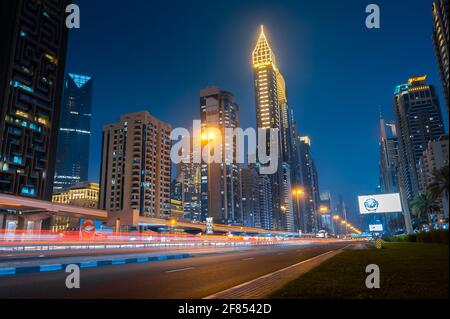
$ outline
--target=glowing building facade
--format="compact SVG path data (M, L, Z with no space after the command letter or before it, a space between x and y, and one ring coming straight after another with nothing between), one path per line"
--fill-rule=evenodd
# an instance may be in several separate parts
M236 140L229 144L225 137L225 128L237 128L239 125L239 106L236 102L233 94L216 87L210 87L200 91L200 110L202 133L209 135L214 129L221 133L222 141L213 140L207 141L203 140L203 147L209 150L214 154L220 152L220 163L214 162L209 164L204 162L201 167L201 195L202 219L204 220L208 217L212 217L215 223L236 224L243 224L241 184L240 165L234 161L226 158L226 154L231 151L233 155L236 154ZM221 145L221 149L210 149L208 145Z
M269 176L272 190L272 203L271 216L273 229L284 230L293 230L293 220L294 220L291 190L292 177L296 175L291 171L297 167L292 164L292 152L291 147L292 143L293 131L291 112L288 105L285 80L278 68L275 56L266 37L263 26L261 26L261 31L255 48L252 54L252 60L254 75L254 84L256 104L256 122L258 128L273 129L278 129L278 135L279 145L278 154L279 156L277 173ZM269 143L266 141L258 141L258 143Z
M64 86L63 98L58 139L56 167L54 182L54 190L66 188L79 182L87 181L88 177L88 172L89 150L91 131L91 112L93 81L91 77L70 73L66 75Z
M0 37L2 42L0 49L0 193L29 197L38 199L51 200L57 141L67 42L67 29L65 25L65 13L66 1L62 0L45 1L23 0L0 1Z

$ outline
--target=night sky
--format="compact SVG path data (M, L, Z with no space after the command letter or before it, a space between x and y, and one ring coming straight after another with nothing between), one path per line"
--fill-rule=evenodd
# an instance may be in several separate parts
M98 180L100 164L101 132L103 124L118 121L121 114L144 110L174 126L191 127L193 119L199 119L199 91L202 87L216 85L234 93L240 106L241 127L255 126L255 109L251 55L259 33L259 25L264 24L266 33L277 58L278 65L286 80L289 104L294 108L300 135L309 135L312 140L313 154L317 163L321 190L330 190L335 201L340 193L354 214L357 208L357 194L374 193L378 182L378 121L380 107L385 118L393 118L391 101L395 86L405 82L410 75L428 74L428 83L437 85L440 92L442 110L444 103L431 41L432 21L431 0L375 1L346 0L310 1L255 1L251 0L203 1L150 1L146 0L110 1L77 0L81 10L81 29L71 30L66 72L94 76L93 116L89 176L92 181ZM365 6L375 2L381 7L381 29L366 29L365 24Z

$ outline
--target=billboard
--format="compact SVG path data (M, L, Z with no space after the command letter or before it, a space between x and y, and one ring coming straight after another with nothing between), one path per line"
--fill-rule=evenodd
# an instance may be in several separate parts
M358 200L359 204L360 214L384 213L388 213L401 212L402 210L401 202L399 193L394 193L392 194L382 194L374 195L358 196Z
M383 230L383 225L381 224L376 224L372 225L369 225L369 230L372 232L378 232L376 231L382 232Z

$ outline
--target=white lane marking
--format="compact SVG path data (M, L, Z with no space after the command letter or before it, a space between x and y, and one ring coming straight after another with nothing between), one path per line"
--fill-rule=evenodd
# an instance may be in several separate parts
M286 253L283 252L281 252L276 255L282 255Z
M308 259L287 267L273 272L259 277L249 281L222 291L206 297L202 299L215 299L216 297L221 295L232 291L250 284L257 281L271 276L282 272L308 262L326 255L336 251L337 250L331 250L329 251L324 253ZM338 250L342 250L346 248L351 245L349 245L341 249L336 249Z
M45 257L45 255L40 255L37 257L41 258Z
M252 257L248 257L250 258L245 258L241 260L243 261L253 260L256 258Z
M168 273L171 273L184 271L188 270L195 269L195 267L188 267L186 268L177 269L171 270L167 270L164 272Z

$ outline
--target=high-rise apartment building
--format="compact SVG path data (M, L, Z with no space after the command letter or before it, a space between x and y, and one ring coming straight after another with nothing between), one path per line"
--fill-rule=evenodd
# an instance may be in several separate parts
M443 89L443 91L447 108L447 114L449 111L449 82L450 78L449 73L449 34L449 20L450 18L449 13L450 7L449 0L434 0L432 5L433 25L433 32L432 37L435 54Z
M2 43L0 47L0 104L1 108L0 121L0 193L51 200L60 112L67 42L67 29L65 25L65 15L66 1L62 0L45 1L23 0L0 1L0 36Z
M90 76L81 75L70 73L65 77L58 140L56 166L54 182L54 190L66 188L79 182L87 181L88 175L89 150L91 131L91 112L93 81Z
M421 183L423 190L426 190L429 185L433 182L433 172L442 168L449 165L449 139L448 135L443 135L437 140L433 141L429 141L426 149L424 150L423 155L419 162L419 179ZM449 212L449 202L448 193L446 194L442 194L439 200L437 201L440 207L440 213L442 217L448 218Z
M410 199L422 189L418 177L418 170L417 165L424 151L427 147L429 141L436 140L444 133L444 129L438 97L435 86L426 84L426 76L415 77L409 78L407 83L396 87L393 103L398 140L399 178L399 187L402 194L406 199Z
M226 158L227 151L236 154L236 140L229 144L225 138L225 128L239 128L239 107L235 100L234 96L230 92L224 91L217 87L210 87L200 91L200 114L202 134L208 135L213 130L220 132L222 140L203 140L203 147L209 151L215 153L220 152L220 163L215 162L209 163L203 163L201 169L201 194L202 216L213 218L214 223L235 224L243 224L241 193L241 186L240 165L234 160L230 160ZM210 149L211 145L221 145L221 149Z
M170 157L171 145L170 135L172 126L155 118L147 112L144 111L122 115L119 123L115 123L104 126L103 131L101 172L100 179L100 208L115 212L139 211L139 216L162 218L170 216L171 203L170 199L171 187L171 161Z

